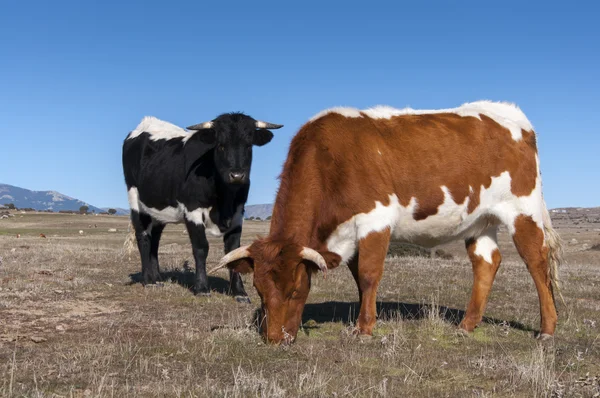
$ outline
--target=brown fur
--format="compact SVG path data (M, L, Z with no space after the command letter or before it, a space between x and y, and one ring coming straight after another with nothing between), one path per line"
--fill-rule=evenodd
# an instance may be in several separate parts
M557 321L557 316L554 299L551 275L549 271L548 256L549 248L544 245L544 233L529 216L519 215L515 221L515 232L513 239L518 252L525 262L537 288L540 303L541 325L540 335L553 335Z
M361 302L360 312L357 324L357 328L360 334L371 335L374 326L376 322L376 299L377 291L383 272L385 259L388 249L390 238L390 229L388 228L383 231L370 234L359 242L358 259L358 273L357 286L359 290Z
M310 277L316 266L301 259L299 254L304 246L318 250L326 259L330 268L339 264L340 257L326 250L326 240L338 226L356 214L369 212L377 201L388 206L390 194L396 194L401 204L406 207L414 197L419 205L413 216L415 220L422 220L436 213L445 198L441 186L447 187L456 203L469 202L468 211L473 212L477 208L482 187L489 188L493 179L508 171L512 182L511 190L516 196L530 195L535 187L538 174L536 159L537 150L534 131L522 131L523 139L515 141L508 130L483 114L480 119L448 113L398 116L388 119L348 118L333 112L303 126L293 140L280 178L281 182L274 207L270 235L249 246L252 259L229 264L229 268L239 271L255 270L254 282L266 311L267 327L262 329L268 341L289 342L288 334L294 338L300 324L303 307L310 288ZM390 229L370 234L359 242L358 259L351 260L349 265L358 286L362 305L357 327L361 333L371 334L375 320L375 298L390 237ZM500 254L496 251L490 266L471 251L475 276L475 284L464 327L471 330L481 319L491 284L500 262ZM546 325L541 329L550 333L551 319L544 299ZM516 241L526 240L523 230L531 230L530 226L520 225ZM543 266L537 258L533 269ZM531 255L526 248L523 255Z
M476 239L467 239L466 244L467 252L472 263L473 271L473 278L474 278L471 298L468 304L465 316L460 325L460 328L468 332L473 331L476 326L481 322L487 301L494 279L501 262L501 256L499 250L495 249L492 253L492 262L491 264L475 253L476 247Z
M537 174L535 133L523 131L523 139L517 142L513 140L508 130L482 114L480 119L449 114L407 115L388 119L348 118L338 114L331 113L303 127L292 142L283 173L273 215L271 236L288 238L311 247L319 247L337 226L356 214L371 211L376 200L389 205L388 195L396 194L404 207L415 197L419 206L414 215L415 220L421 220L435 214L445 198L440 186L447 186L456 203L463 203L469 197L469 211L474 211L478 204L481 187L489 188L493 178L506 171L510 172L513 193L518 196L527 196L534 190Z

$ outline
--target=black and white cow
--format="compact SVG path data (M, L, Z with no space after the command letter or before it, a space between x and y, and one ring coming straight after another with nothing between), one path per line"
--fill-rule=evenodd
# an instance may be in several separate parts
M195 294L208 295L209 289L205 266L209 248L206 232L223 237L225 254L239 247L245 203L247 199L250 183L249 179L253 145L262 146L271 141L273 134L269 129L277 129L283 126L256 120L241 113L220 114L215 120L188 127L189 132L177 126L153 117L146 117L127 137L123 146L123 165L132 221L141 258L143 284L153 284L160 280L158 253L158 247L162 232L167 223L185 223L192 245L196 268L194 290ZM239 301L249 301L239 274L230 272L230 293Z

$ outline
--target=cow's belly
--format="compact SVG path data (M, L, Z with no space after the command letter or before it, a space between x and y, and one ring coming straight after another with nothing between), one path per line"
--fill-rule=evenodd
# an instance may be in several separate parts
M216 237L220 237L224 235L216 223L214 223L210 216L211 207L205 208L200 208L190 211L180 202L177 207L167 207L160 210L146 206L140 201L140 210L144 213L150 215L153 219L153 223L159 222L164 224L171 223L182 223L186 220L189 221L198 226L203 226L205 230L205 233Z
M468 198L461 204L455 203L447 189L443 187L445 195L445 201L438 208L438 212L421 220L415 220L414 215L418 205L414 197L407 206L402 206L396 195L389 195L389 205L384 205L379 201L375 203L375 208L367 213L360 213L338 226L327 240L328 250L339 254L342 258L344 264L354 256L358 248L359 241L372 233L382 231L389 227L393 240L403 241L426 247L432 247L455 240L471 236L477 236L490 224L490 216L481 208L469 215L468 210Z
M157 209L152 207L146 206L143 202L139 201L139 211L152 217L152 219L164 224L169 223L180 223L184 221L185 207L181 204L179 202L177 207L168 206L162 209Z
M243 217L244 205L242 204L237 207L229 225L227 228L219 227L210 216L211 208L199 208L192 211L188 211L184 208L185 213L184 217L195 224L204 226L207 233L213 236L220 237L226 233L242 225L243 221Z
M216 237L221 237L227 232L243 224L243 204L237 208L229 227L223 230L210 218L211 207L188 210L183 203L177 202L177 206L169 206L162 209L159 209L148 206L140 200L137 188L133 187L128 191L130 205L131 209L149 215L153 220L153 224L160 223L164 224L173 223L182 223L186 220L200 226L204 226L206 233Z

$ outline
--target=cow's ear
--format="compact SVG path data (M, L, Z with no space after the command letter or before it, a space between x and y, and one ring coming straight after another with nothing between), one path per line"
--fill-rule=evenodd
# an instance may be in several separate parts
M186 177L190 175L195 167L201 162L204 155L216 146L216 132L212 129L206 129L192 133L190 137L184 142L183 149L183 153L185 160Z
M273 137L273 133L269 130L260 128L261 129L256 129L253 134L253 145L259 146L263 146L271 141Z
M243 274L251 273L254 269L254 261L251 257L241 258L242 259L235 260L227 264L227 269Z
M341 256L336 253L328 251L320 251L319 253L322 255L325 260L328 269L332 269L337 267L340 265L341 261Z
M211 128L211 129L200 130L192 135L197 136L197 139L204 143L208 145L212 145L214 147L216 144L216 132L215 130Z
M336 253L325 250L321 251L309 251L303 255L305 263L309 264L309 269L313 272L324 271L333 269L339 266L342 260L341 256Z

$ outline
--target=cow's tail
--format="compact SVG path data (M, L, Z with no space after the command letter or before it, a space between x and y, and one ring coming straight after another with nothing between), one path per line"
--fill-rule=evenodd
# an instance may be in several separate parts
M548 250L548 271L554 290L559 296L563 305L566 305L561 289L558 273L559 266L564 263L562 239L552 226L551 218L544 201L542 199L543 211L543 223L545 239Z
M131 259L131 255L135 252L136 244L135 228L134 227L132 222L130 221L129 225L128 226L128 232L125 239L123 246L123 257L127 256L129 260Z

